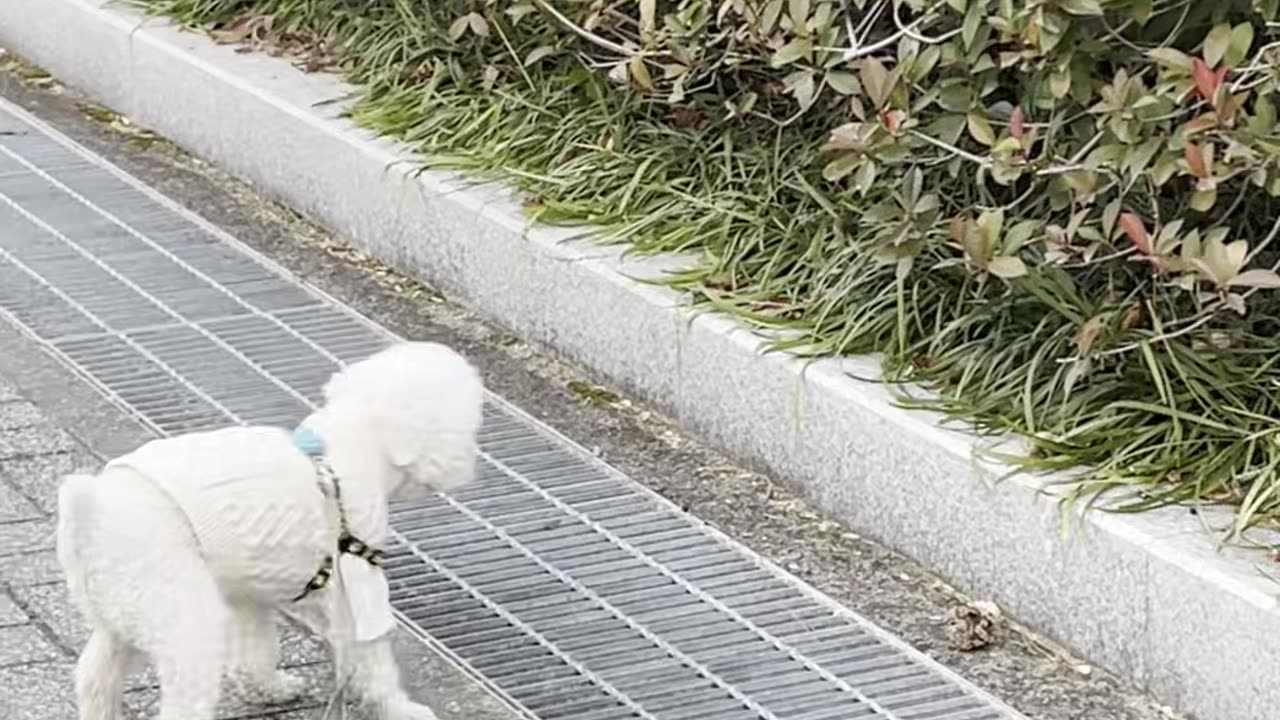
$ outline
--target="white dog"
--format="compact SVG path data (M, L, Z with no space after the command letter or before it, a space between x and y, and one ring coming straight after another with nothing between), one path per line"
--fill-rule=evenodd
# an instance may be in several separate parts
M386 582L378 566L387 533L387 500L408 490L447 491L471 479L483 397L482 382L473 367L454 351L434 343L404 343L341 370L324 387L325 404L293 434L277 428L235 428L154 441L108 464L98 476L70 475L60 488L57 550L73 601L93 627L76 669L76 690L81 720L117 720L121 715L125 665L135 650L149 656L157 667L161 688L160 720L213 720L224 676L259 703L283 703L300 697L304 681L279 670L274 611L292 615L329 639L342 679L384 720L435 720L433 711L410 700L403 689L387 636L392 624Z

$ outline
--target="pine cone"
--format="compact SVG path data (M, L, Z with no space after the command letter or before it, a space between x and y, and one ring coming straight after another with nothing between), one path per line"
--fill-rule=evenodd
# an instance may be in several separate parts
M947 639L952 648L959 651L968 652L986 647L998 641L1003 623L1002 613L995 604L987 601L976 601L952 609L949 615L946 628Z

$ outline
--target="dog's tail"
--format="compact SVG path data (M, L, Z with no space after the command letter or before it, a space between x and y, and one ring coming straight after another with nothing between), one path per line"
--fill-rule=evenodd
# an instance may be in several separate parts
M95 476L86 474L70 474L63 479L58 492L58 512L56 536L56 554L65 576L71 600L78 606L84 609L87 598L85 593L83 553L90 540L87 536L90 525L89 517L94 510L93 484L96 480Z

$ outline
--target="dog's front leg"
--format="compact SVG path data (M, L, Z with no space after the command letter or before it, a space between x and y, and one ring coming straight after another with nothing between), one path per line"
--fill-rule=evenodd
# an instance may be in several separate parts
M232 604L231 633L231 679L244 698L252 703L273 705L290 703L300 698L305 689L305 680L279 669L279 644L276 624L270 607L250 601L241 601Z
M352 688L363 702L376 711L379 720L438 720L436 714L428 707L412 701L402 687L399 670L392 652L390 637L374 641L354 644L350 649L346 664Z

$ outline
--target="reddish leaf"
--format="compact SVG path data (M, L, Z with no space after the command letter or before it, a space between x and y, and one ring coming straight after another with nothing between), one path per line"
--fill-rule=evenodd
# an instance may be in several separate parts
M1212 69L1201 58L1193 58L1192 75L1197 92L1203 99L1213 105L1217 91L1225 77L1227 68L1223 66L1216 71Z
M1152 255L1152 244L1143 220L1137 214L1126 212L1119 217L1119 226L1132 243L1145 255Z
M1011 137L1020 140L1025 136L1025 119L1024 112L1019 105L1012 111L1009 122L1009 129Z
M900 114L895 111L883 110L880 114L882 125L891 133L896 132L900 126L901 120Z
M952 240L956 243L962 245L964 241L966 232L966 218L961 215L953 217L950 222L949 229Z
M1193 143L1187 143L1184 147L1184 156L1192 174L1198 178L1208 178L1210 174L1208 170L1203 152L1199 146Z

